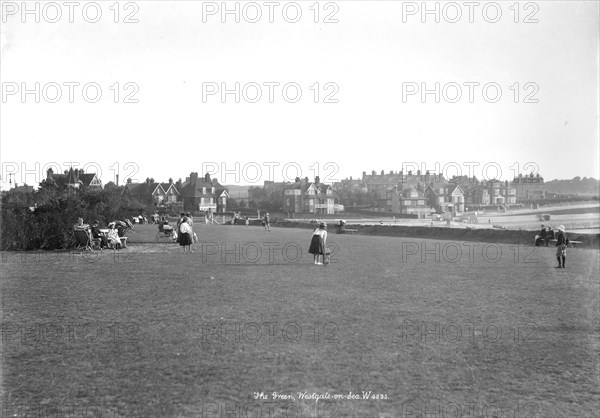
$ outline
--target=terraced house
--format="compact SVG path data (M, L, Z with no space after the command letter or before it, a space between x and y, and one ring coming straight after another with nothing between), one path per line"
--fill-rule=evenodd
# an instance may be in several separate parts
M339 203L339 197L331 185L320 183L320 179L318 175L313 182L309 182L307 177L303 180L297 178L293 184L286 186L284 193L283 211L289 213L331 214L331 215L343 212L344 206Z
M546 189L544 183L544 178L539 175L539 173L535 175L532 172L529 176L520 174L512 180L512 186L516 191L516 197L519 201L545 199L546 197Z

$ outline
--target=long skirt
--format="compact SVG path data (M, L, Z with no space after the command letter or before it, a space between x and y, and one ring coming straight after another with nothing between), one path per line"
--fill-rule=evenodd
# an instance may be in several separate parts
M192 238L191 234L187 233L182 233L178 235L179 239L179 242L180 246L187 246L192 245Z
M323 255L325 251L325 249L324 242L322 237L318 235L313 235L312 238L308 252L314 255Z

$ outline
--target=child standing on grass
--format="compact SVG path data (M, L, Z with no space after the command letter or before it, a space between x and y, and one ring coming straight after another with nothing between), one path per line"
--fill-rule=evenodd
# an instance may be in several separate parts
M565 268L566 254L566 249L568 245L569 241L566 235L564 226L560 225L558 228L557 242L556 246L557 248L556 257L558 261L558 266L555 268ZM562 265L560 264L562 259Z
M326 232L327 224L322 221L318 228L313 231L312 237L309 249L309 253L313 254L314 258L314 265L323 265L323 262L319 262L319 256L323 257L324 262L325 246L326 248L327 230Z

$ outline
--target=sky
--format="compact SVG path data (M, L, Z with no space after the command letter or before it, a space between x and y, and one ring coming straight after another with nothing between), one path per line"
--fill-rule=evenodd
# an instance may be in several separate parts
M177 1L81 2L71 10L64 2L29 2L30 14L23 10L22 2L1 2L0 129L1 188L7 190L10 182L37 184L50 166L55 172L73 166L98 173L104 183L120 179L168 181L207 171L223 183L261 185L265 180L279 181L319 175L322 182L331 182L372 172L424 169L450 176L457 174L511 180L518 172L540 174L547 180L599 176L599 5L598 1L479 2L472 9L463 2L427 2L428 14L423 2L353 1L242 2L228 1L225 7L234 12L224 15L224 2Z

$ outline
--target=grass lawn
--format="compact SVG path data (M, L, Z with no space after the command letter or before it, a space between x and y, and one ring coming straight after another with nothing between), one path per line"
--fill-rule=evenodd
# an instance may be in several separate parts
M153 242L156 226L137 224L128 249L87 255L66 253L36 254L3 253L1 285L2 321L2 416L32 416L41 411L50 416L79 416L202 417L414 417L436 416L461 417L597 417L600 406L599 382L599 251L585 248L568 249L567 269L555 269L554 248L517 248L509 245L352 235L328 235L334 255L330 266L314 266L308 250L311 230L274 228L269 234L259 227L194 225L202 245L195 245L195 254L183 254L179 245ZM300 399L300 392L324 396L321 400ZM289 398L274 398L274 392ZM362 391L372 392L365 400Z

